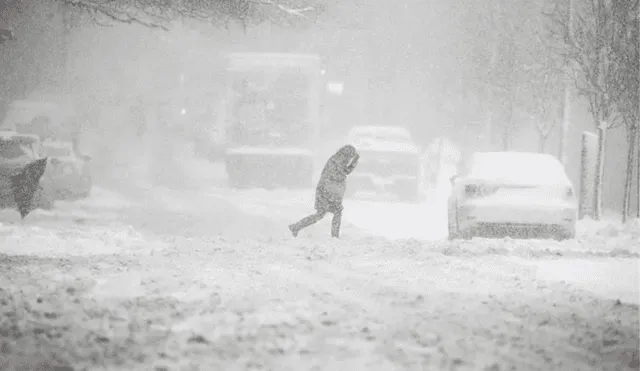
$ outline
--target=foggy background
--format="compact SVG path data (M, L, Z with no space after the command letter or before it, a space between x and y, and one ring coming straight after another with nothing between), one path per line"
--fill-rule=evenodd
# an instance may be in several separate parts
M323 113L323 141L336 142L355 124L398 125L410 128L417 142L424 146L440 135L452 139L467 155L475 150L508 149L538 151L541 147L535 121L556 121L542 150L559 156L562 113L562 84L551 79L543 94L531 81L539 81L538 67L562 63L546 46L544 9L552 3L523 1L428 1L408 0L402 3L381 1L330 2L316 23L291 29L267 23L245 29L236 24L216 28L194 22L173 25L169 31L124 24L100 27L87 21L85 14L51 1L22 1L2 14L1 26L13 28L18 40L0 45L2 104L43 93L70 102L84 128L81 147L95 158L94 178L102 183L127 180L131 186L145 177L161 183L170 171L178 179L189 165L188 143L196 134L197 123L216 125L216 104L222 96L225 52L237 51L314 52L323 58L328 79L344 82L344 95L327 99ZM623 127L608 131L604 191L605 208L620 209L627 146ZM567 170L575 186L579 186L580 132L595 129L586 101L573 92ZM547 112L538 112L535 97L544 96Z

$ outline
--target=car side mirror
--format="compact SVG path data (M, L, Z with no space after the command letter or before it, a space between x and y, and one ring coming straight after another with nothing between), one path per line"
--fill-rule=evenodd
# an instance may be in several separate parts
M88 155L80 155L79 157L85 161L90 161L92 160L92 156Z

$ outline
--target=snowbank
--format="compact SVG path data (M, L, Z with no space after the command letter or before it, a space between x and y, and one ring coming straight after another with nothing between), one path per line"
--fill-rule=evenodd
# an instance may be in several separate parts
M140 207L132 210L126 214L126 222L131 225L163 235L172 234L183 236L187 235L202 236L223 236L234 239L253 238L268 238L282 236L289 232L285 227L291 222L267 211L263 214L250 213L235 205L223 196L213 191L206 192L198 189L187 189L177 190L166 187L154 187L139 194Z
M597 221L587 217L578 222L578 230L580 235L587 237L603 236L606 237L617 237L624 235L637 238L640 237L640 219L632 219L623 224L619 222L615 221L610 218L606 218L603 220Z
M0 245L2 254L15 255L33 255L66 258L76 256L108 255L117 254L149 254L153 251L165 247L162 243L150 239L132 227L123 225L97 226L91 226L81 225L63 230L49 226L37 226L10 225L0 227Z
M633 253L640 253L640 220L636 219L630 220L624 224L609 219L605 219L600 221L595 221L589 218L586 218L578 222L577 239L583 242L590 244L595 248L601 248L612 251L629 251Z

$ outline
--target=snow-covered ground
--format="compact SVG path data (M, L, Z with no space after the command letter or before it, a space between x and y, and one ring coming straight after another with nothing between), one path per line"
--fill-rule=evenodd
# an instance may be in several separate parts
M180 191L157 187L119 193L98 188L90 199L74 203L62 203L52 212L37 211L21 222L12 210L0 214L0 370L51 369L57 365L72 365L74 369L143 370L548 370L559 369L604 370L638 370L638 257L640 253L640 223L621 226L612 222L583 222L577 240L562 242L538 240L498 240L446 241L445 205L448 183L443 181L426 201L416 205L352 199L345 204L344 238L337 240L329 238L330 216L293 239L285 226L312 211L313 191L234 191L222 188L192 187Z

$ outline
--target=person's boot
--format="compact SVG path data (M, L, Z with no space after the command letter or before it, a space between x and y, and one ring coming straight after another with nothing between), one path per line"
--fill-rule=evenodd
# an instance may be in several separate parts
M294 224L292 224L288 226L288 227L291 232L293 236L293 237L297 237L299 230L299 228Z

